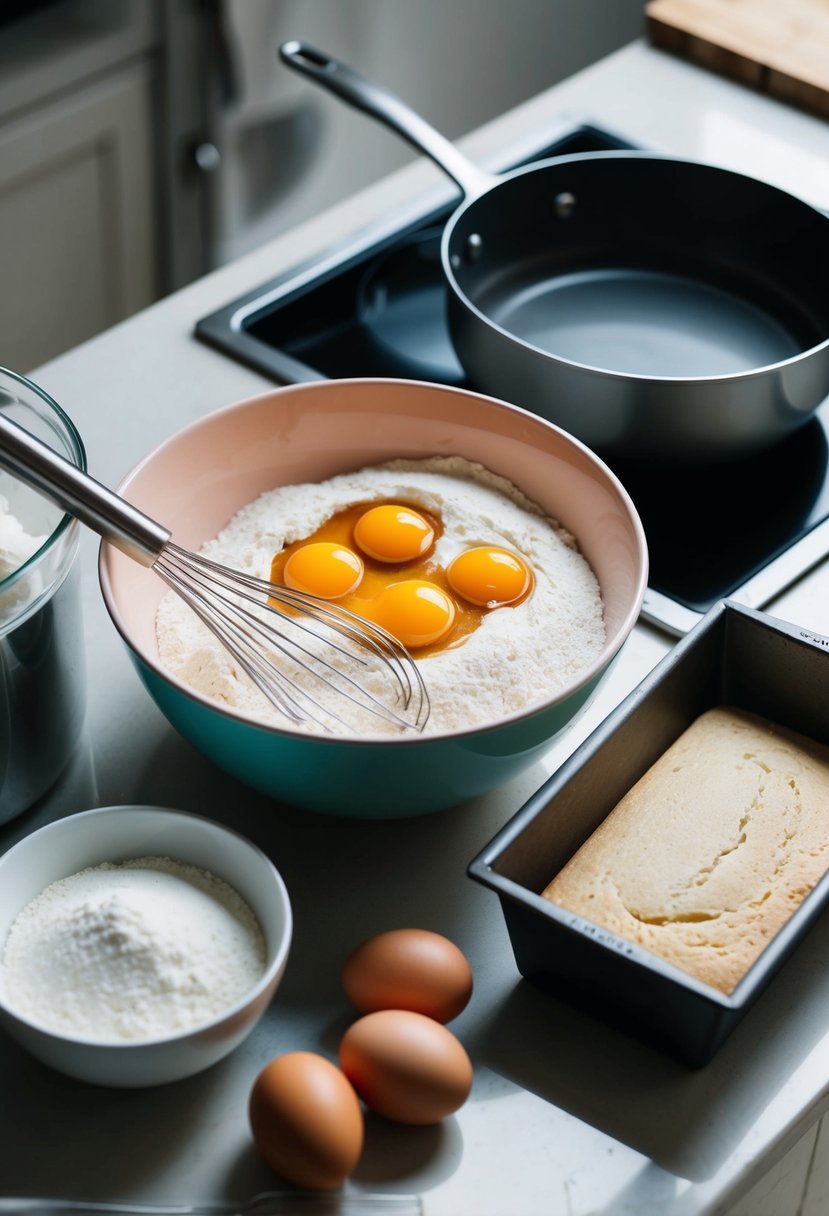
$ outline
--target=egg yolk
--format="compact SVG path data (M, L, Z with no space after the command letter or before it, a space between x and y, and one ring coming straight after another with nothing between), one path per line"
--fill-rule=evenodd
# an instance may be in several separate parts
M383 589L371 605L370 610L372 619L393 635L406 647L414 649L434 644L450 631L454 623L456 612L455 604L448 594L431 582L418 579L411 579L390 584Z
M302 545L293 552L285 563L283 575L285 585L289 588L327 599L339 599L353 591L359 584L363 575L364 566L360 557L349 549L337 543L319 541Z
M436 554L445 529L441 517L425 508L390 501L353 503L326 519L310 536L293 541L272 557L271 581L330 600L384 628L421 659L464 643L491 610L504 605L516 606L530 595L534 580L529 565L515 553L495 545L479 545L444 564Z
M524 562L514 553L497 547L479 546L460 553L447 567L447 579L452 589L471 603L491 608L512 603L524 596L530 586L530 572Z
M396 504L382 504L367 510L357 521L354 528L354 540L363 552L378 561L392 563L411 561L424 555L433 544L435 537L435 530L424 517L412 508Z

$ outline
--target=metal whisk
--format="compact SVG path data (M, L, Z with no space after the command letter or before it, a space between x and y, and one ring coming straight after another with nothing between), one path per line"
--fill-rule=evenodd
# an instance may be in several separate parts
M429 714L429 699L421 673L407 650L390 633L336 604L229 568L172 544L170 531L127 502L0 412L0 465L53 501L140 564L153 569L194 611L278 712L295 724L312 723L324 731L367 731L372 720L379 719L403 731L422 731Z

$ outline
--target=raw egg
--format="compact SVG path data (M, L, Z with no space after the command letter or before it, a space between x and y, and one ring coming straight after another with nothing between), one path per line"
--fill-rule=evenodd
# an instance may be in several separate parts
M332 542L320 541L301 546L294 551L285 563L283 574L285 585L292 589L329 599L339 599L355 590L362 578L364 567L361 558L350 549Z
M454 623L456 612L454 601L445 591L429 581L417 579L411 579L387 585L366 608L366 615L389 632L408 648L415 649L434 644L448 634Z
M473 979L471 968L462 951L449 939L435 932L419 929L395 929L375 935L356 948L346 960L342 973L342 981L346 996L363 1014L383 1009L397 1009L417 1012L443 1023L457 1016L466 1006L472 993Z
M249 1120L254 1142L268 1165L283 1178L301 1187L323 1190L337 1188L355 1168L361 1155L364 1141L364 1118L357 1095L342 1071L331 1061L313 1052L297 1051L278 1056L264 1068L255 1081L249 1098Z
M445 535L442 518L424 508L394 501L354 503L330 516L311 535L291 542L271 559L271 581L338 602L341 607L379 624L420 658L463 643L493 608L518 605L532 592L533 580L529 566L520 556L496 545L465 547L463 537ZM455 558L441 557L441 543Z
M405 1010L387 1009L367 1014L351 1025L340 1042L340 1061L343 1071L368 1107L393 1121L416 1125L434 1124L460 1108L469 1094L473 1077L471 1061L460 1042L444 1025L422 1014Z
M354 528L354 539L361 550L378 561L392 563L411 561L424 555L431 547L435 538L435 529L424 516L412 508L396 504L386 503L370 509L360 516Z
M490 608L514 603L525 596L530 586L530 572L525 563L515 554L502 548L486 546L478 546L462 551L449 565L446 572L449 583L454 591L472 603Z

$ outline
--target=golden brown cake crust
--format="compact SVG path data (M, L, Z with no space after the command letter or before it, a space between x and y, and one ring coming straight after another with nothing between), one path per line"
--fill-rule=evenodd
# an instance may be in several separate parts
M707 984L729 993L829 866L829 747L745 711L719 706L701 715L645 774L542 893L548 900L654 953Z

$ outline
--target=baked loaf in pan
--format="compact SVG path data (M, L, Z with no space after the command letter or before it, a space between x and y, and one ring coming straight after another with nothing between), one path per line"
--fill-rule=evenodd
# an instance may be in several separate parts
M698 717L627 794L542 893L554 903L646 949L723 992L730 992L829 866L829 747L743 710L719 706Z

